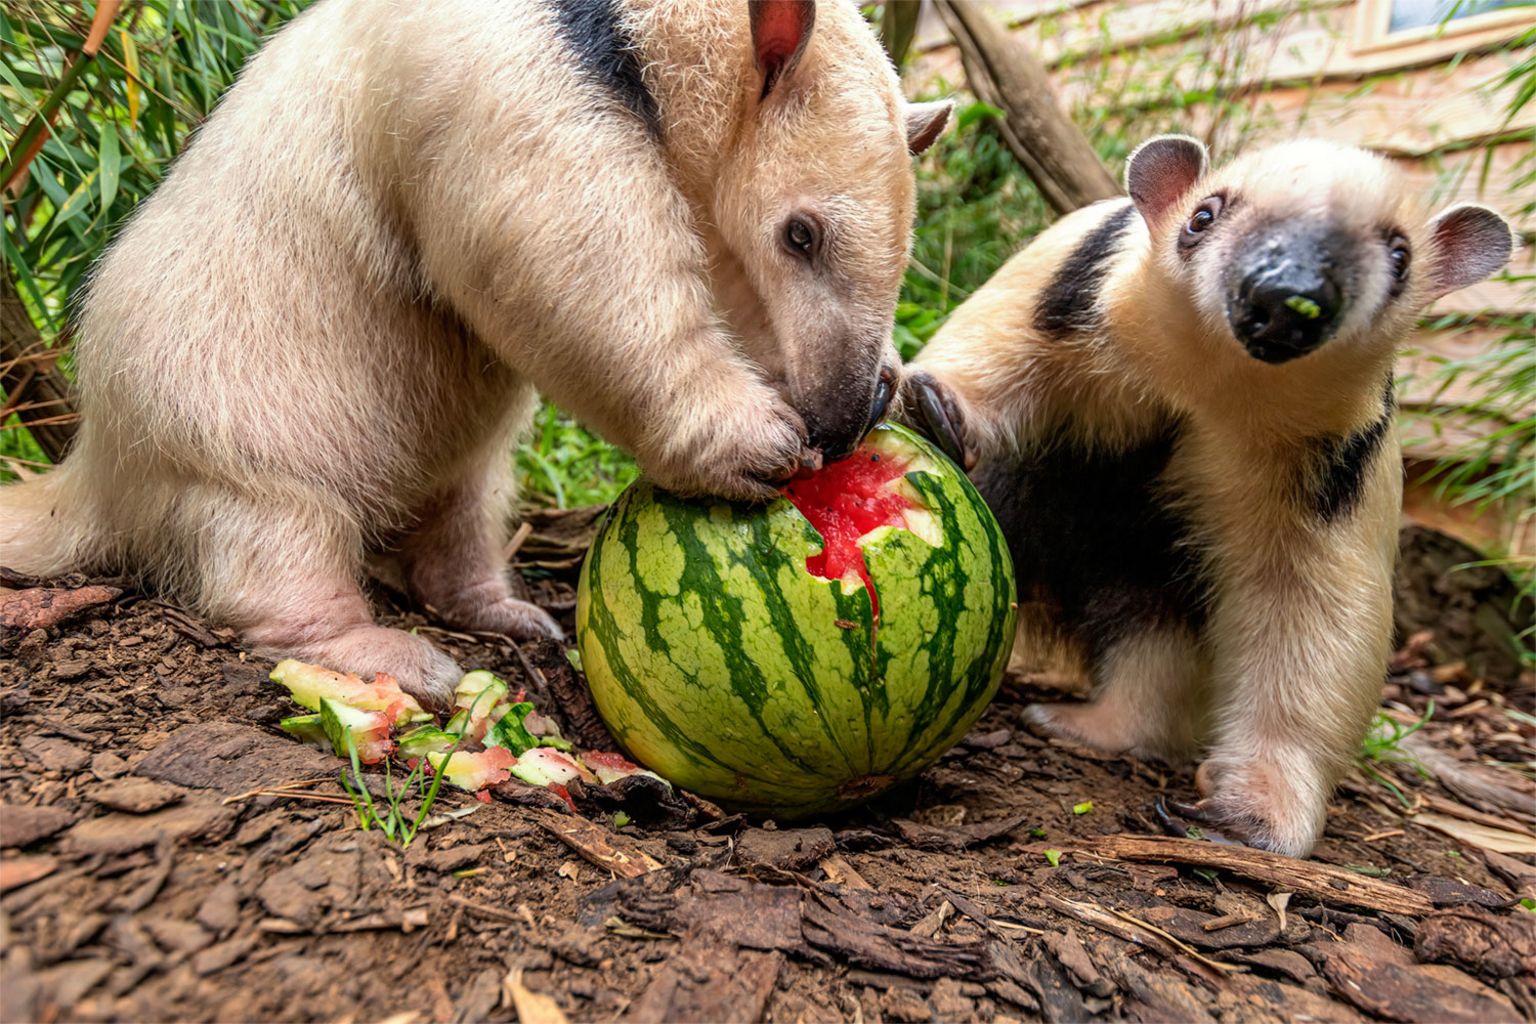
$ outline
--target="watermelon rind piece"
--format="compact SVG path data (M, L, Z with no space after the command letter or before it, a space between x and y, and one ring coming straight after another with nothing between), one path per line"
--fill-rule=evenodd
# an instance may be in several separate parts
M507 706L505 711L496 718L485 735L484 741L487 746L501 747L510 751L513 755L518 755L540 744L540 739L532 734L525 726L525 721L528 715L533 709L532 703L524 701Z
M907 528L881 526L858 540L882 609L877 623L862 579L827 580L811 575L805 560L821 551L821 536L786 499L753 507L678 498L640 479L613 504L584 562L576 599L577 641L597 708L615 737L635 760L675 783L734 808L787 820L847 807L921 771L964 734L995 694L1014 639L1015 589L1011 559L1000 527L966 476L926 440L898 425L879 426L868 441L874 450L904 462L906 474L891 483L919 507L906 514Z
M432 724L422 724L397 736L396 745L399 756L408 760L422 757L431 752L441 753L453 749L460 740L458 735L440 728Z
M271 680L287 688L293 700L311 711L320 712L322 699L329 699L361 710L387 713L394 724L404 724L426 713L419 703L401 689L393 677L379 673L372 682L366 682L355 674L338 672L292 659L285 659L277 664L269 675Z
M435 774L441 774L443 781L462 789L474 792L507 780L516 760L510 752L500 748L491 748L480 752L456 751L450 754L430 752L425 755L427 763Z
M578 761L571 756L547 747L536 747L526 751L518 757L516 763L510 770L513 775L528 784L538 786L565 785L578 779L588 783L597 783L597 777Z
M671 783L649 770L636 765L617 753L594 751L589 751L580 755L581 760L595 775L600 783L607 784L635 775L646 775L664 782L670 789Z
M317 712L308 714L286 718L279 722L279 728L303 742L311 745L329 749L331 745L329 737L325 733L320 714Z
M383 712L365 711L329 698L321 698L319 716L322 729L337 756L349 757L349 744L356 749L359 761L366 765L378 763L388 756L393 746L389 738L391 723L389 716Z
M509 705L505 704L509 690L506 682L486 670L476 670L463 676L455 689L455 705L459 710L449 722L449 731L461 732L467 741L481 743L489 730ZM460 714L466 715L462 720Z
M477 670L465 674L455 688L455 706L461 708L470 708L481 700L488 693L493 695L486 706L490 707L506 699L509 691L507 683L489 671Z

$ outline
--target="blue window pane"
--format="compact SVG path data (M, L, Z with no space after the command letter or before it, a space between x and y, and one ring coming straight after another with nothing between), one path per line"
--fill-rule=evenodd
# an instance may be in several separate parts
M1420 27L1437 26L1448 19L1452 21L1490 11L1521 6L1523 0L1393 0L1387 32L1392 33ZM1532 16L1536 19L1536 8Z

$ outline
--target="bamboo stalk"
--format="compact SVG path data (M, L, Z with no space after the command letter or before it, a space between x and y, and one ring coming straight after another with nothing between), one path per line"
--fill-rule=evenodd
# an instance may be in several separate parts
M15 186L45 143L48 131L64 101L89 63L94 59L120 7L121 0L99 0L89 32L79 54L69 61L57 82L35 114L18 136L11 150L10 158L0 168L0 190L9 191Z

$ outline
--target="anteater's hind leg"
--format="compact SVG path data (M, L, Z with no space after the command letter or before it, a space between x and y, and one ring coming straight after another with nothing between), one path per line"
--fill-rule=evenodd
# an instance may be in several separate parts
M510 489L504 482L511 452L498 450L489 464L479 466L434 495L424 507L413 530L399 546L409 588L417 599L432 608L445 622L459 628L504 634L519 640L546 637L561 638L562 632L555 620L537 606L513 597L502 552L506 540L504 527Z
M1033 704L1025 710L1029 720L1055 736L1108 751L1177 758L1193 752L1203 730L1203 692L1206 670L1194 637L1183 630L1156 629L1141 631L1117 641L1100 655L1092 669L1095 686L1092 698L1084 703Z
M356 526L322 502L288 494L261 501L205 488L187 493L182 511L198 524L195 534L198 557L192 563L204 607L215 618L236 626L259 653L276 658L291 657L369 678L379 672L394 675L406 691L432 705L446 706L460 673L453 659L424 639L376 624L359 586L362 543Z

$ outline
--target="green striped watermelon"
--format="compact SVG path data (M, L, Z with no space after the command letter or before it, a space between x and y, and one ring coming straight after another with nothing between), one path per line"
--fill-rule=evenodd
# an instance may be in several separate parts
M578 649L598 709L614 735L637 760L679 785L734 807L787 819L846 807L924 769L964 734L994 695L1013 643L1015 614L1013 569L999 526L964 474L924 439L898 425L879 426L854 455L786 488L790 496L756 508L682 499L637 480L611 508L583 565L576 610Z

